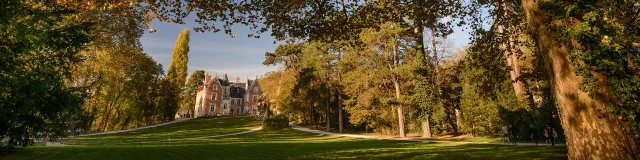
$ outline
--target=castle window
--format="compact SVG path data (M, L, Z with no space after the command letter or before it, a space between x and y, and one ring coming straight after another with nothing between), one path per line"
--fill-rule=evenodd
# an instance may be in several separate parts
M257 93L258 91L258 87L254 87L254 92Z
M215 94L212 94L212 100L217 100L217 94L213 93Z
M227 109L227 104L224 104L223 106L224 108L222 109Z
M217 85L214 85L213 88L213 90L217 90Z
M210 112L214 112L215 108L215 104L211 104L210 108Z
M257 96L255 95L253 95L252 100L254 103L257 102Z
M232 105L236 104L234 102L236 101L232 100L231 101L231 105Z

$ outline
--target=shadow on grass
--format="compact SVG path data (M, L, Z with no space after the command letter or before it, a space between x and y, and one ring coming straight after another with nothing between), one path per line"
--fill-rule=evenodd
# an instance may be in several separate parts
M534 147L443 143L428 143L401 141L361 139L322 135L302 132L291 129L276 130L264 130L242 135L217 138L156 143L150 144L136 144L116 146L50 147L31 147L24 151L5 158L12 159L566 159L566 149L558 147Z

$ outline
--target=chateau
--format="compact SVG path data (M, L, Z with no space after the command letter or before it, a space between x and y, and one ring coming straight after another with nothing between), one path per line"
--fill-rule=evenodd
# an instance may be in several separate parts
M247 79L246 83L241 83L239 77L236 77L234 82L229 82L226 72L221 80L217 75L213 78L206 72L204 84L198 89L196 103L194 111L195 117L205 116L222 115L252 114L258 112L258 101L262 93L260 86L257 79L253 80Z

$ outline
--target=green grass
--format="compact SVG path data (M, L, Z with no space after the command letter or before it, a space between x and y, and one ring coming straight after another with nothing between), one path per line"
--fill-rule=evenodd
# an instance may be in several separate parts
M175 140L187 138L211 136L239 132L249 130L261 126L261 121L256 121L250 116L242 116L240 117L220 117L200 118L178 123L170 124L165 126L145 129L129 132L115 134L80 137L75 137L64 140L64 143L68 145L118 145L132 143L137 143L158 141Z
M562 147L538 147L466 144L454 143L427 143L403 141L381 140L362 139L331 136L302 132L291 129L281 130L263 130L247 134L225 137L146 143L133 143L118 145L95 145L52 147L34 146L0 158L1 159L116 159L151 159L155 160L166 159L566 159L566 149ZM212 134L232 130L225 127L240 126L252 126L256 121L248 120L244 124L220 126L216 123L211 123L202 134ZM177 130L162 127L154 130L146 131L146 133L158 135L177 134ZM146 135L141 133L129 135L117 135L121 138L130 139ZM225 121L232 122L244 120L243 117L228 117ZM185 125L198 122L183 122L170 127L181 128ZM219 121L214 118L209 120L213 122ZM106 138L114 135L100 137ZM99 140L97 138L90 141ZM194 129L193 127L184 127Z

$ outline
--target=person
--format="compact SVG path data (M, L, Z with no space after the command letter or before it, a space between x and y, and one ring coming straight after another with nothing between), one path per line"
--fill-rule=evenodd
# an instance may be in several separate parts
M555 129L556 128L552 128L552 133L553 141L552 139L553 144L552 144L553 146L556 142L557 144L558 136L558 135Z
M508 130L509 132L508 133L510 136L511 142L513 145L517 145L516 142L516 138L517 140L516 134L512 126L513 125L509 125Z
M502 140L502 142L503 144L506 138L508 142L509 140L510 142L508 129L507 125L503 125L505 126L502 126L503 135Z
M551 134L553 133L551 133L552 131L552 127L548 124L547 123L545 130L546 133L548 133L546 139L547 137L547 142L548 140L551 144L551 146L555 146L554 138Z
M537 146L538 146L537 135L533 124L531 124L530 127L529 132L532 140L536 145Z
M545 144L548 144L550 140L550 132L549 128L550 128L548 124L546 128L545 126L544 132L545 140Z

